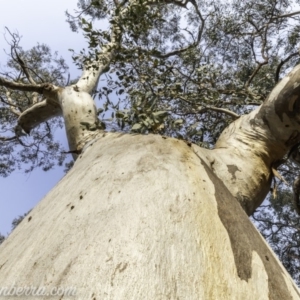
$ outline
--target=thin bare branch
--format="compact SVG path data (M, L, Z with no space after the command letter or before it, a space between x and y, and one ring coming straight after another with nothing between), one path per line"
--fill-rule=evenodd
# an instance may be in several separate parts
M227 109L223 108L221 108L213 106L204 106L206 107L196 108L193 113L194 114L199 114L207 112L209 110L211 110L217 112L224 113L230 116L234 119L237 119L241 116ZM178 97L179 99L189 104L190 105L194 106L195 104L188 100L183 97L179 96Z
M247 105L260 106L261 104L262 103L252 102L247 102L246 106Z
M291 13L278 16L273 17L269 20L271 21L282 18L291 17L296 15L300 15L300 11L295 11L297 12L293 12Z
M17 137L16 136L10 137L1 137L0 135L0 141L9 141L17 139Z
M10 96L10 92L8 90L6 93L6 97L8 101L5 101L3 97L1 95L0 97L1 101L9 106L11 112L18 117L20 116L21 112L15 108L18 108L18 106L14 105L12 100Z
M269 62L267 61L263 61L265 62L258 63L258 65L254 71L251 75L247 82L246 81L245 88L248 88L250 84L263 65L265 65Z
M36 92L42 95L45 89L53 88L54 86L48 83L42 84L25 84L12 81L6 79L2 77L0 77L0 86L5 86L3 87L9 88L15 90L23 91L28 92Z
M229 110L224 108L220 108L212 106L207 106L204 108L199 110L198 113L200 113L204 112L208 110L212 110L212 111L224 113L230 116L234 119L237 119L241 116Z
M268 58L269 60L268 53L265 53L267 44L268 31L269 27L269 22L265 27L265 29L263 34L262 41L261 54L263 58L265 63L268 63Z
M300 176L297 176L293 184L294 200L294 202L295 208L298 214L300 214L300 197L299 199L300 191Z
M279 80L279 76L280 72L282 66L291 59L291 58L296 56L299 55L299 51L298 51L294 53L293 53L290 55L285 59L281 61L276 70L275 78L275 82L276 84Z
M14 48L14 52L17 58L17 60L22 69L28 80L31 84L36 84L36 83L31 76L28 71L28 67L27 67L25 62L24 61L19 55L17 52L16 48Z
M10 106L12 106L16 108L20 108L18 106L13 104L12 102L11 104L9 100L9 102L7 101L0 95L0 98L1 102L2 102Z
M10 32L10 30L6 27L5 27L7 31L10 35L12 38L12 42L8 44L11 46L11 53L10 55L13 60L18 64L28 80L31 84L36 84L36 83L31 76L29 72L30 69L28 67L23 59L22 59L17 50L19 48L20 36L17 34ZM21 76L22 72L20 72L19 77Z
M191 2L195 9L195 10L201 21L201 23L198 30L197 42L195 43L198 45L200 43L202 36L205 25L205 20L202 15L200 11L196 1L194 0L191 1Z

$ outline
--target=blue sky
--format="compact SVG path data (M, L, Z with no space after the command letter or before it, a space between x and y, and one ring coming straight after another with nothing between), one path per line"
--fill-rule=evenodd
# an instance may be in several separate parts
M21 44L24 49L28 49L37 44L38 42L48 44L53 51L58 51L66 60L70 68L71 78L79 74L75 67L72 65L71 54L67 49L79 50L85 46L82 35L71 32L68 23L66 23L65 10L68 9L70 13L76 8L77 0L66 0L62 1L56 0L49 1L33 0L10 0L8 1L0 0L1 7L0 12L0 66L5 64L6 58L4 50L7 46L4 37L4 27L6 26L12 31L18 31L23 38ZM60 179L64 174L62 167L46 172L37 169L29 174L25 174L21 171L17 171L7 178L0 177L0 233L5 234L9 233L11 229L11 223L14 218L26 212L37 204L42 198ZM66 144L65 132L61 132L56 134L62 142Z

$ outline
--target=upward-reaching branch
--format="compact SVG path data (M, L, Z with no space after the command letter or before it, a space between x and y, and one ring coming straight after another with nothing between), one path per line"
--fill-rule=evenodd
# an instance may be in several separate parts
M95 60L86 64L83 71L81 76L77 83L77 87L81 90L91 94L96 87L100 76L107 71L110 64L115 55L117 50L120 46L123 30L120 24L122 24L122 19L126 14L131 7L131 6L136 1L133 1L132 4L127 6L122 1L115 10L115 14L110 22L111 23L111 27L110 42L106 45L101 50L100 54L98 54Z
M14 54L16 55L17 59L18 62L22 69L28 80L31 84L36 84L36 83L31 76L28 71L28 67L27 67L25 62L24 61L19 55L15 47L14 50Z
M116 5L115 14L110 21L111 27L110 42L102 48L100 53L94 61L90 61L84 66L84 70L77 84L78 88L83 91L90 93L94 90L98 82L99 77L108 70L108 68L115 56L118 50L121 49L121 44L123 32L123 26L124 20L134 5L136 5L137 1L132 1L126 7L127 1L120 2L122 3L115 2ZM200 20L197 36L193 43L185 47L166 53L162 53L158 51L151 51L138 47L135 49L130 49L131 53L135 51L151 53L150 55L162 58L167 58L184 52L200 44L204 28L205 21L198 8L196 1L192 0L181 1L173 0L167 0L169 1L164 1L164 3L186 8L187 4L190 3L194 6L196 13ZM143 3L150 7L161 4L161 1L150 0ZM122 50L126 52L126 49Z
M276 84L279 80L279 77L280 71L283 65L288 62L291 58L296 56L299 55L299 51L298 51L294 53L293 53L286 58L281 61L278 66L276 70L275 79Z

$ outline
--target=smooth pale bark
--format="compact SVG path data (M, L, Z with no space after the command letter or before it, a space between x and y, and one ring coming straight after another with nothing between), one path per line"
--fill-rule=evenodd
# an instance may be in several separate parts
M298 65L285 77L275 87L261 107L231 123L222 133L215 146L215 150L208 154L211 166L217 176L222 179L227 187L240 203L249 216L254 212L254 211L262 202L269 191L272 178L273 177L272 168L277 168L285 154L300 143L300 128L299 124L300 116L300 65Z
M71 86L63 89L59 91L58 97L63 113L64 120L66 132L68 138L69 148L72 151L77 150L81 150L87 141L89 141L94 134L94 132L88 129L94 126L94 130L96 130L98 125L98 120L96 107L93 99L88 93L77 90L77 87Z
M0 247L0 286L15 286L74 287L78 290L75 299L227 299L300 299L298 290L267 244L251 223L239 204L222 182L211 170L208 161L183 141L157 136L127 135L108 133L101 135L80 155L72 169L21 223ZM65 299L57 296L51 299Z

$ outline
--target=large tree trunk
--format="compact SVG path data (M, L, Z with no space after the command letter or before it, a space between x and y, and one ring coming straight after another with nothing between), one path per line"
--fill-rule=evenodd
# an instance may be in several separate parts
M275 299L300 299L298 289L264 240L251 223L238 202L211 170L204 155L197 153L185 142L159 136L126 135L107 133L102 135L80 155L72 169L23 221L0 247L0 277L1 287L44 286L49 291L51 287L76 287L76 299L208 299ZM58 296L50 299L64 299L69 298Z

